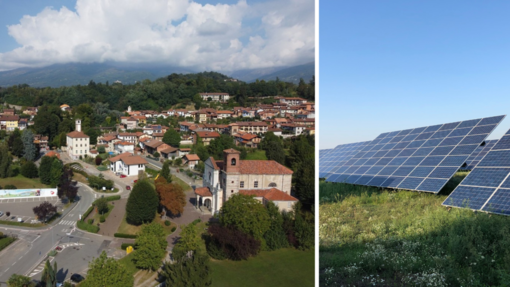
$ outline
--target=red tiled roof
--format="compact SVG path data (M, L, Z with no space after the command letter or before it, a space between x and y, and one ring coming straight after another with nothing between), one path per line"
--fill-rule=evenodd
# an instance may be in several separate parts
M206 197L208 196L212 196L212 194L208 187L200 187L195 189L195 194Z
M132 154L130 152L127 152L120 154L114 157L107 159L110 160L108 161L115 162L119 160L123 157L131 156Z
M75 131L71 132L66 135L69 136L71 138L89 138L89 136L80 131L81 132Z
M193 154L188 154L184 156L188 161L200 160L201 159L197 156L199 155Z
M56 156L59 160L60 158L60 157L59 153L58 153L54 151L49 151L49 152L44 155L50 157Z
M148 141L144 144L152 148L156 148L163 144L165 144L161 141L157 140L150 140L152 141Z
M119 142L115 143L115 145L135 145L132 143L124 141Z
M170 147L167 148L162 150L161 149L161 153L167 153L165 154L172 153L178 150L178 148Z
M268 126L268 124L264 122L238 122L230 124L230 126L235 126L233 125L242 126Z
M298 201L298 199L280 190L275 188L270 188L272 189L262 189L240 190L239 193L241 194L248 195L252 195L256 197L262 197L268 200L273 201Z
M293 171L286 167L280 164L273 160L241 160L240 162L239 169L241 174L293 174Z
M149 163L142 157L138 156L129 156L125 157L122 157L121 159L125 164L130 165L141 164L145 164Z
M216 138L220 137L220 134L216 132L202 131L197 131L196 133L199 137L204 138Z

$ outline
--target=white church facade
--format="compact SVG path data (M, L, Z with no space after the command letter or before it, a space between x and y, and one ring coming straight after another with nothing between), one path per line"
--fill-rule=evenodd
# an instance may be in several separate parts
M88 135L84 134L81 130L81 120L77 119L75 122L75 131L68 133L66 136L67 151L69 156L73 159L76 160L89 154L90 146L90 139Z

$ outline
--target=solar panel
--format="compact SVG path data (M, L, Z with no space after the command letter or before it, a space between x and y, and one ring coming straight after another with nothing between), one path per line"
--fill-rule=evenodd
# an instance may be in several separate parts
M319 178L328 178L328 176L332 171L337 170L342 166L356 154L367 142L358 142L355 143L339 145L319 159Z
M492 117L437 125L384 133L365 145L360 152L355 155L338 170L332 170L333 175L326 181L341 182L371 186L413 190L437 193L466 161L472 153L487 137L505 116ZM507 144L510 149L510 135Z
M492 148L496 143L499 140L487 140L484 145L479 146L471 155L467 160L466 162L466 166L461 168L463 170L472 170L480 161Z
M510 215L510 145L508 144L510 140L510 129L499 141L492 142L493 146L483 157L472 170L443 203L444 206L461 207L476 210L481 210L493 213L505 215Z

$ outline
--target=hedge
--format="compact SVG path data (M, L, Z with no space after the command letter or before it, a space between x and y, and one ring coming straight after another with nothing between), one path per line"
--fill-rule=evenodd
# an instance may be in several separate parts
M137 238L137 235L130 234L120 233L114 233L114 237L123 238Z
M77 220L77 225L76 225L78 228L89 232L96 233L99 231L99 227L98 226L89 224L83 221L79 220L78 222Z
M111 196L105 197L107 201L113 201L118 200L122 197L119 195L113 195L115 196ZM91 204L94 205L95 205L97 200L99 199L97 199Z
M0 251L7 247L9 245L17 239L13 237L5 237L0 239Z
M133 243L122 243L121 245L121 249L124 250L126 250L128 246L132 246L134 250L135 248L135 247Z
M92 211L94 208L94 206L90 206L84 214L82 215L81 220L82 221L84 221Z

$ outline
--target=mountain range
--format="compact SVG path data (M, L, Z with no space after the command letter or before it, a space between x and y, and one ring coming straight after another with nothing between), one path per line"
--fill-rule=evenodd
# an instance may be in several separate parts
M200 72L180 67L151 66L145 65L145 66L125 64L107 63L68 63L66 64L56 64L44 67L36 68L21 68L13 70L0 72L0 87L4 87L21 84L27 84L33 87L55 87L77 85L86 85L92 80L97 83L102 83L120 81L125 84L130 84L147 79L152 80L169 75L173 73L189 73ZM303 65L288 67L280 67L244 70L235 71L227 74L230 77L247 82L252 82L257 80L274 80L278 77L282 81L297 83L302 77L307 83L315 73L315 63L311 62Z

